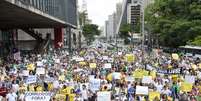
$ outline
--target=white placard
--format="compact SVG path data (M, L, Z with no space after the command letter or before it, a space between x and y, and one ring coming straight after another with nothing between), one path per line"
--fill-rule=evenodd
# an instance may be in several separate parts
M23 76L29 76L29 71L27 70L23 70L22 72Z
M150 76L143 76L142 83L147 83L148 84L152 83L152 77Z
M36 83L37 79L37 76L33 75L29 76L28 76L26 80L26 84Z
M43 66L43 62L41 61L37 61L37 67L42 67Z
M94 92L99 90L100 89L100 85L101 83L100 79L90 79L89 81L89 85L90 89Z
M136 86L136 94L141 95L148 95L148 87L146 86Z
M111 101L111 92L98 92L97 95L97 101Z
M112 75L113 79L117 80L115 79L121 79L121 73L117 72L114 72Z
M96 78L95 77L95 75L89 75L89 80Z
M55 63L59 64L60 63L60 59L55 59Z
M185 75L185 82L191 83L194 84L195 82L195 76Z
M76 60L77 62L84 61L84 58L77 58Z
M107 69L113 68L112 67L111 63L106 63L105 65L104 63L104 68Z
M128 81L133 82L135 80L134 77L130 76L126 76L126 81Z
M53 93L49 92L26 92L25 95L25 101L50 101L51 97L52 95L53 97Z
M51 83L54 82L54 78L50 77L47 77L43 80L47 83Z
M103 56L103 60L108 60L108 56Z
M40 75L41 74L45 74L45 68L37 68L36 70L36 74Z

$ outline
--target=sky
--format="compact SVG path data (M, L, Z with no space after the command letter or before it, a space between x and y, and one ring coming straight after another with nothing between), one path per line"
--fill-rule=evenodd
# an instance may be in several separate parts
M115 11L116 7L116 3L123 1L121 0L86 0L87 3L87 7L89 19L93 20L92 21L92 23L97 24L100 26L104 26L105 22L108 18L108 15L110 15ZM82 1L84 0L78 0L79 4L80 9L82 6Z

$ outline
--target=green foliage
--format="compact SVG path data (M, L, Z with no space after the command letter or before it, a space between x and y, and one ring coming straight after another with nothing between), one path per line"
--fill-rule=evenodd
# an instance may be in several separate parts
M155 3L148 6L145 11L145 19L149 26L150 25L151 25L152 33L155 34L159 34L159 40L160 45L170 47L176 47L185 45L191 40L196 40L196 37L200 35L201 35L201 4L199 0L155 0Z
M86 24L85 26L84 24L83 30L83 34L86 39L91 42L92 41L96 38L93 38L97 35L100 35L101 31L98 29L98 25L92 24Z
M131 24L123 24L120 28L120 37L123 37L125 40L125 38L130 37L129 32L132 32Z
M201 46L201 36L196 37L193 41L189 41L189 44L192 45L197 46Z

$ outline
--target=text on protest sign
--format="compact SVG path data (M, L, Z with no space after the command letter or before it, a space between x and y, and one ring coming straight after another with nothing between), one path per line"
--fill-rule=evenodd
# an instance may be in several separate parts
M26 80L26 84L36 83L37 79L37 76L35 75L30 75L32 76L28 76Z
M90 79L89 82L89 86L92 91L96 91L100 89L100 82L101 84L100 79Z
M51 97L52 95L53 97L53 93L49 92L26 92L25 95L25 101L50 101Z

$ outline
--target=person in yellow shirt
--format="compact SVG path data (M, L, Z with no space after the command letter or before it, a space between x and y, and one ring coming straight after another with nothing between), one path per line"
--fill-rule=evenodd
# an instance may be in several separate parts
M29 85L28 88L29 91L33 91L34 92L35 91L33 83L32 85Z
M38 92L42 92L43 91L43 87L39 85L36 87L36 91Z
M67 101L76 101L74 100L76 95L74 89L71 89L71 93L68 95L68 99L70 100Z

